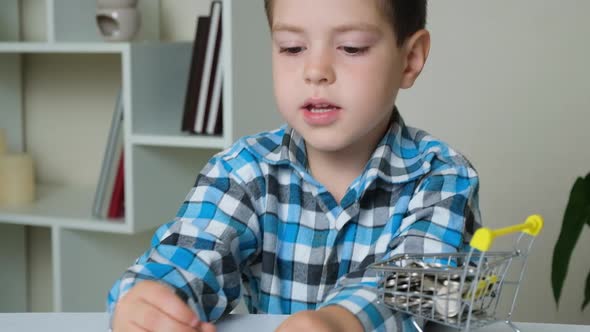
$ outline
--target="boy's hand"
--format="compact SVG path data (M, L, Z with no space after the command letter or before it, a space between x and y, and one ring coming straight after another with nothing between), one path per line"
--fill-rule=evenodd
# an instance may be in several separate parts
M363 332L363 328L359 321L352 313L345 309L335 305L331 305L316 311L302 311L292 315L288 318L277 328L276 332L299 332L303 331L324 332L339 332L343 331L350 332Z
M117 332L138 331L146 331L203 332L215 332L215 326L209 323L200 321L198 316L170 289L163 285L153 281L142 281L136 285L126 294L121 299L115 308L113 319L113 331Z

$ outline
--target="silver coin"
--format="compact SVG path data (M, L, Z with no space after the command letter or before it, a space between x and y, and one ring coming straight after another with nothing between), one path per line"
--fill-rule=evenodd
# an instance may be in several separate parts
M385 286L388 287L393 287L397 284L402 284L407 283L411 280L409 278L403 277L399 277L395 275L390 275L392 276L387 277L385 282Z
M420 268L425 269L423 268L428 268L428 266L425 262L421 261L411 261L405 266L408 268Z
M421 301L421 307L424 308L432 308L433 304L434 306L434 301L431 299L422 298Z
M395 306L395 299L393 295L389 294L384 294L383 299L384 303L391 306Z
M445 322L452 324L457 324L459 322L457 318L455 317L447 317L441 316L441 319Z
M423 291L431 292L435 292L442 286L439 282L435 282L435 279L433 278L429 278L425 277L423 281L422 286Z
M396 282L395 278L389 277L388 277L384 283L385 287L389 288L393 288L396 284Z
M457 292L459 291L461 287L461 283L456 281L446 280L443 283L443 285L447 287L447 289L451 292ZM467 284L466 286L468 286Z
M440 263L436 262L429 262L431 263L426 263L426 265L430 268L447 268L448 266L449 265L444 265Z
M398 278L418 278L421 274L418 272L398 272L393 275L397 275Z
M408 283L403 283L401 284L397 284L395 287L396 290L401 291L406 291L412 289L412 285Z
M449 286L445 285L439 289L435 297L435 308L438 313L447 317L452 317L457 316L460 310L462 305L461 300L461 295L458 290L451 288L454 286Z
M401 297L394 297L395 305L399 307L406 308L414 307L419 305L421 301L420 298L414 297L403 297L399 296Z
M407 279L399 279L391 278L393 279L388 279L385 284L386 288L392 289L395 290L407 290L413 288L415 288L420 285L420 281L419 280L411 281Z

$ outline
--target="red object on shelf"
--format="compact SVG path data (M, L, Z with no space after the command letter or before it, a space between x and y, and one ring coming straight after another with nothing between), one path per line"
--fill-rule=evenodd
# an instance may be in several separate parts
M107 218L120 218L124 216L124 154L122 150L118 166L115 182L107 216Z

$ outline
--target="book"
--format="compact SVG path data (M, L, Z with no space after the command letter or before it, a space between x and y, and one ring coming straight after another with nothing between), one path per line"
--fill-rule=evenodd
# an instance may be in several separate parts
M217 116L215 124L213 131L213 134L218 135L224 134L223 133L223 97L219 98L219 103Z
M211 5L210 14L211 21L207 43L207 47L201 80L196 113L196 117L194 125L194 133L204 133L205 115L207 111L207 106L212 92L212 88L210 85L212 74L216 72L217 63L219 59L219 51L221 43L221 1L212 1Z
M97 186L93 202L92 215L99 218L105 218L107 214L108 204L110 201L115 180L116 168L119 162L119 157L123 148L123 107L122 92L120 89L116 102L107 139L107 142L103 158Z
M124 157L124 151L121 151L115 179L114 184L113 190L106 218L120 218L124 216Z
M223 107L222 98L223 93L222 89L223 75L223 68L221 60L217 67L216 73L214 79L212 95L210 101L206 118L206 128L204 132L211 135L221 134L221 130L222 126L221 124L222 120ZM220 49L220 57L222 54L222 46Z
M193 44L190 68L189 71L189 80L187 86L185 97L185 102L181 127L181 131L193 133L194 129L195 118L198 101L198 91L200 91L201 79L203 72L203 67L204 63L211 19L207 16L198 16L195 38Z
M220 98L221 91L222 73L223 75L221 58L222 46L222 16L220 16L218 28L218 33L216 37L215 48L214 54L211 74L210 78L205 109L203 122L201 127L196 129L197 132L201 134L206 134L209 121L215 122L216 116L210 117L211 113L214 112L218 105L218 98Z

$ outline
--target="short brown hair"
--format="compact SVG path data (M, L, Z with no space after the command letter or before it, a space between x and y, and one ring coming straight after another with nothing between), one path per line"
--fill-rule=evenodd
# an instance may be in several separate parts
M390 22L395 34L398 47L399 47L412 35L417 31L424 29L426 25L427 9L427 0L376 0L380 9L381 9ZM265 9L269 24L272 24L272 10L273 0L264 0Z

